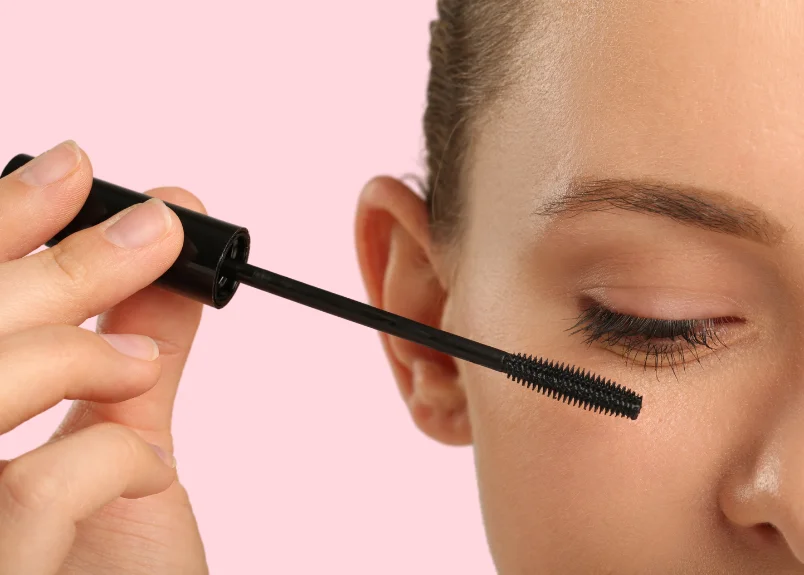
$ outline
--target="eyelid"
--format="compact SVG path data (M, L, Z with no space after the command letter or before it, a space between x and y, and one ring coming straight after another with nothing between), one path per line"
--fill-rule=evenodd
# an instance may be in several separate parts
M727 317L743 317L744 311L738 302L726 296L715 295L709 292L678 288L628 287L596 287L581 289L581 296L606 308L624 315L637 317L670 320L713 319Z
M697 320L672 320L640 317L625 315L605 307L591 299L589 305L581 313L576 324L567 330L573 335L584 334L583 342L590 346L595 343L599 343L627 359L633 354L634 361L642 354L646 368L651 357L658 373L659 368L664 366L665 361L675 374L674 364L686 364L684 351L689 351L698 362L701 355L697 350L713 352L719 347L726 347L720 334L732 332L729 325L734 319L737 324L744 323L736 318Z

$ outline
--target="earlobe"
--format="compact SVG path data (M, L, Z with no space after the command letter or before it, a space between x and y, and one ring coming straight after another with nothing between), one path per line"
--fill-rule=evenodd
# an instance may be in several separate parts
M417 427L427 435L448 445L466 445L471 443L471 429L469 423L465 394L456 381L457 375L453 361L449 365L432 361L415 361L411 372L413 393L407 398L407 405Z
M391 312L440 329L448 293L439 273L431 241L425 201L401 181L385 177L372 180L361 193L356 220L356 244L361 271L371 304ZM417 426L426 434L437 440L450 445L464 445L471 442L465 395L454 359L425 347L381 333L382 342L401 393Z

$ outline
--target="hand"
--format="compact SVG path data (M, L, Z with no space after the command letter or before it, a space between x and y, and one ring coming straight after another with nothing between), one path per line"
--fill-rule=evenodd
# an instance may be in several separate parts
M184 237L180 221L160 200L153 200L130 209L93 228L72 235L57 246L23 258L72 221L88 195L93 177L88 157L75 145L67 142L0 180L0 435L65 399L76 399L62 424L48 443L9 462L0 462L0 575L208 574L201 540L186 492L178 482L172 456L171 417L177 386L201 317L201 305L149 285L169 268L180 252ZM166 201L203 212L200 202L183 189L163 188L149 194ZM76 326L100 313L97 334Z

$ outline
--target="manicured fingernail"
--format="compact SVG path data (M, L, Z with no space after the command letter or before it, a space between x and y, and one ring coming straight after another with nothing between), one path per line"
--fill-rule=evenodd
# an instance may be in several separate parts
M101 334L101 337L104 339L118 351L128 356L149 361L155 360L159 355L159 349L154 340L147 336L132 334Z
M157 454L164 463L170 467L176 469L176 460L174 456L168 454L162 449L158 446L153 444L149 444L150 446Z
M81 157L79 148L76 143L70 140L65 142L38 156L25 165L19 176L20 181L32 187L43 187L59 181L72 172L78 165Z
M105 230L105 235L108 240L119 247L129 249L140 248L155 242L163 237L170 229L172 225L172 219L168 208L162 201L155 198L130 208L122 213L121 217Z

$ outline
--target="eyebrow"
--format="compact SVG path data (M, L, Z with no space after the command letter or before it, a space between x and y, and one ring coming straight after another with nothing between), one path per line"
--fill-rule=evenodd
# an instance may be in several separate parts
M535 211L535 215L546 216L566 216L598 211L621 210L666 217L682 224L747 239L767 245L776 245L787 230L782 224L753 204L724 194L692 187L673 185L656 181L620 179L580 179L572 181L566 192L556 199L551 200Z

